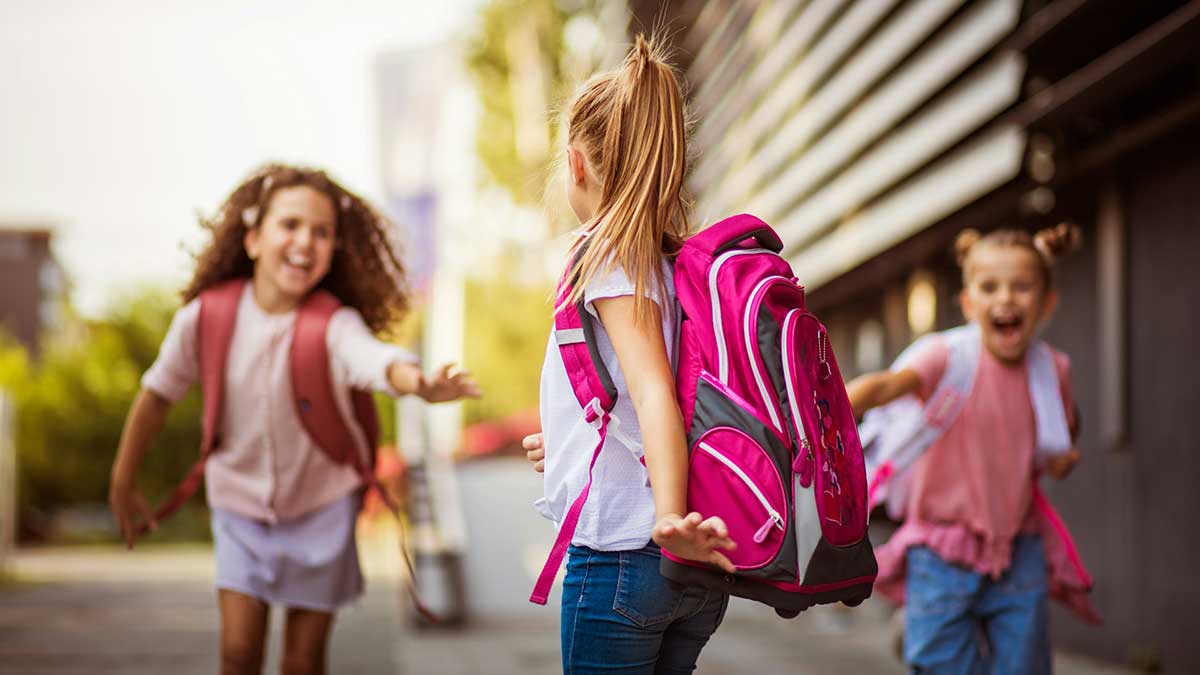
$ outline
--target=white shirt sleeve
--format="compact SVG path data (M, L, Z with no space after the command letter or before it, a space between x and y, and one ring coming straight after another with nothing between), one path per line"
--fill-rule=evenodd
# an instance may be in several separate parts
M386 393L393 396L399 395L391 386L387 378L387 369L392 363L399 362L417 364L418 360L415 355L402 347L379 340L371 332L358 312L350 307L342 307L332 317L325 337L331 360L342 376L343 380L352 388Z
M618 265L606 272L596 275L588 284L584 291L584 299L587 310L593 315L599 317L594 307L594 301L601 299L635 295L636 290L633 282L627 275L622 266ZM644 295L662 308L659 285L654 279L649 279L644 290Z
M197 335L197 327L199 315L199 299L194 299L176 312L161 346L155 361L142 377L141 386L158 394L173 402L179 401L199 378L199 365Z

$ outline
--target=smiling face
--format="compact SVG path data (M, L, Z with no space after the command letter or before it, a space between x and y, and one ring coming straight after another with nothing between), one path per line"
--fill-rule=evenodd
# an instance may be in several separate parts
M964 314L968 320L979 324L985 347L999 360L1009 363L1021 363L1042 321L1050 317L1057 300L1057 293L1049 287L1046 274L1036 252L1025 247L981 244L972 248L965 265L965 285L961 297Z
M258 225L249 229L244 241L247 254L254 260L254 284L257 301L268 311L287 311L295 307L330 272L336 237L337 213L332 200L323 192L307 185L296 185L278 189L272 196Z

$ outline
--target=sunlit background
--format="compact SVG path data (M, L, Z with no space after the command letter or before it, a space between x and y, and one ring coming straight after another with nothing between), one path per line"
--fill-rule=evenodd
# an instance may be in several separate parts
M961 229L1079 224L1085 245L1058 270L1062 303L1045 336L1071 356L1086 456L1071 480L1046 487L1075 531L1106 624L1088 628L1055 608L1052 631L1059 673L1200 670L1200 652L1192 643L1200 550L1185 518L1199 509L1200 437L1188 422L1200 406L1196 254L1200 249L1200 2L1095 0L629 0L242 2L9 0L0 5L0 484L0 672L82 672L52 665L90 663L92 672L210 672L214 651L206 509L199 499L134 554L119 553L105 503L109 470L125 413L156 350L205 236L197 224L257 165L272 160L319 166L390 214L404 246L417 309L396 334L429 365L453 359L474 372L488 393L480 402L436 407L378 399L385 418L386 478L407 487L420 577L431 602L465 622L457 631L411 632L416 619L398 599L400 569L385 518L365 517L363 552L376 590L335 635L334 672L556 672L557 614L524 601L554 531L528 507L542 485L521 458L518 439L537 428L537 383L550 317L549 296L573 223L554 175L564 146L558 113L588 74L618 62L633 33L659 28L670 38L695 119L690 180L699 226L747 210L776 226L813 309L826 321L845 376L883 368L916 336L958 324L959 275L949 245ZM853 612L818 608L789 623L750 603L737 603L700 662L700 673L739 672L748 658L787 672L898 672L888 608L879 602ZM194 394L177 406L141 472L146 493L163 496L195 458L200 402ZM163 640L134 640L107 611L125 604L155 612L146 578L191 589L159 616Z

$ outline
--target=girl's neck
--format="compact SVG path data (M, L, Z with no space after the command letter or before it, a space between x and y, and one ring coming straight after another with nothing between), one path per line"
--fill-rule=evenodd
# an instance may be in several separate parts
M301 298L295 297L281 292L256 274L251 281L253 298L258 307L268 314L285 314L294 310L300 303Z

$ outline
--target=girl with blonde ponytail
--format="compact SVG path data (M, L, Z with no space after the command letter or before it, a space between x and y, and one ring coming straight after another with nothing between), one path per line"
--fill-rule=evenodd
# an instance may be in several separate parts
M1053 313L1058 300L1052 272L1057 258L1080 245L1079 227L1067 223L1033 234L1021 230L963 231L954 245L963 274L962 309L969 325L923 337L888 371L863 375L846 386L853 407L858 414L910 395L909 409L926 420L914 436L888 437L888 430L908 428L899 403L875 419L865 418L860 431L885 421L876 447L904 448L891 456L917 457L876 472L872 492L896 495L888 504L890 514L904 519L904 525L876 552L879 568L875 591L905 605L904 659L914 672L971 672L1048 674L1051 668L1046 606L1049 595L1067 604L1087 621L1100 621L1087 596L1092 583L1062 522L1038 487L1039 474L1065 479L1081 457L1075 446L1079 420L1072 394L1069 357L1038 339L1038 332Z
M541 416L545 448L535 436L527 441L531 457L545 473L545 496L538 504L543 514L562 528L565 519L574 525L563 589L561 627L563 670L567 674L615 670L634 673L691 673L699 653L724 616L728 596L701 588L675 589L659 573L660 550L734 570L721 550L735 547L722 520L686 511L687 460L686 439L674 388L673 350L677 314L670 262L688 232L689 201L683 187L687 164L684 98L678 78L656 42L639 36L621 66L589 80L568 110L567 197L583 228L573 251L556 311L582 304L591 319L598 354L611 377L616 400L597 447L597 431L581 411L554 332L549 340L541 378ZM581 508L570 508L585 493Z

